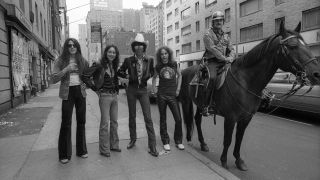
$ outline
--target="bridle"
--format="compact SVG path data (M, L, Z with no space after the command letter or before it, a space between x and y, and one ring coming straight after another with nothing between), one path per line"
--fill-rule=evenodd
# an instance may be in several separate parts
M293 95L300 89L306 85L309 84L309 80L307 78L305 67L307 65L312 62L318 60L315 58L311 58L305 62L301 63L296 59L291 56L288 49L288 40L294 38L300 39L297 37L299 36L291 35L284 39L280 39L280 47L278 50L277 55L281 56L289 60L291 68L292 69L297 72L296 73L295 75L300 84L299 87L296 87L297 83L297 81L294 83L290 91L285 94L278 99L279 101L280 99L281 103L288 98ZM244 89L250 94L260 99L265 99L260 95L258 95L245 87L238 81L232 72L231 65L230 67L230 73L235 82L242 88ZM241 108L242 110L248 114L252 115L252 113L251 113L246 110L242 106L232 94L229 86L228 81L226 81L229 92L234 99L235 99L237 103ZM268 48L270 44L277 36L275 36L268 42L266 50ZM313 87L312 85L309 90L302 95L304 95L311 91ZM273 110L267 114L270 114L278 108L279 106ZM275 97L271 97L267 95L267 97L271 98Z

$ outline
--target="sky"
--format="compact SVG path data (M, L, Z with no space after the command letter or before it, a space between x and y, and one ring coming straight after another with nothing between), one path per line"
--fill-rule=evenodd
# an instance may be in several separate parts
M85 20L88 12L90 8L90 0L66 0L67 7L67 15L69 18L69 23L70 37L78 38L78 25L81 24L86 24ZM142 7L142 2L146 2L150 5L154 5L154 6L158 5L161 0L123 0L123 8L126 9L141 9ZM68 10L69 8L70 10L69 12ZM77 8L76 9L72 9L75 8ZM84 6L81 5L86 5ZM81 7L78 6L83 6ZM80 7L78 8L75 7Z

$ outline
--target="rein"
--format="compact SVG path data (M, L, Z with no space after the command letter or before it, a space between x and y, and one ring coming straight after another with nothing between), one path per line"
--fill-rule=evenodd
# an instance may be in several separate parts
M287 45L286 43L289 39L293 38L297 38L298 37L293 35L284 39L280 39L280 45L281 53L278 49L278 54L283 56L291 62L291 68L297 71L296 76L297 78L298 76L300 83L301 81L300 86L296 88L297 82L296 82L292 84L292 88L285 94L280 97L281 98L276 100L281 101L280 105L276 107L276 108L266 114L270 114L280 107L283 102L294 94L303 87L308 84L308 80L306 76L305 67L308 64L318 59L314 58L311 58L306 62L302 64L290 56L290 53L288 53ZM259 99L261 100L264 98L260 95L258 95L242 85L236 78L232 72L232 69L230 65L230 71L231 76L234 80L241 88L245 90L250 94ZM233 99L237 102L238 106L245 112L250 115L254 114L249 112L238 102L238 99L233 96L230 90L229 86L228 81L226 81L228 90ZM266 50L267 50L270 44L277 36L275 36L269 41L268 42ZM304 95L308 93L312 90L313 86L311 86L308 91L303 94ZM275 99L274 97L266 95L268 97L272 99ZM301 71L297 70L296 66L298 66L300 70ZM260 51L260 58L262 53Z

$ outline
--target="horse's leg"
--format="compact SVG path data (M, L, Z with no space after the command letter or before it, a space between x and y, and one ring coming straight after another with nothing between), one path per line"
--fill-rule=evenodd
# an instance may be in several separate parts
M186 133L186 138L189 143L192 139L193 130L194 126L193 121L193 104L190 98L184 97L186 98L181 101L182 105L183 118L185 123L187 132Z
M238 123L237 121L236 138L235 145L233 154L236 159L235 163L238 169L239 169L243 171L249 170L248 169L244 161L241 159L240 154L240 150L242 141L244 134L245 131L248 125L252 118L252 116L246 119L242 120L241 119Z
M229 119L225 118L224 123L224 140L223 144L224 146L222 154L220 158L222 166L223 167L227 169L228 169L227 162L227 157L228 149L231 143L232 139L233 130L235 125L235 121L233 119Z
M200 112L201 110L201 108L197 107L197 109L194 117L196 126L197 128L198 135L198 139L200 143L201 151L208 152L209 150L208 146L207 145L204 140L204 138L202 132L201 126L202 120L202 116Z

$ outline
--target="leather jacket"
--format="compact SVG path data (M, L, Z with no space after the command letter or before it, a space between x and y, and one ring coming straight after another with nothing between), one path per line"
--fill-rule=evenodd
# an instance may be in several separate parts
M103 86L105 79L105 73L106 69L101 65L101 62L95 62L94 64L85 71L84 72L82 78L85 84L90 88L95 91L99 90L104 87ZM117 92L119 91L118 82L118 77L116 73L115 74L112 80L111 78L110 81L113 81L113 86L111 87L107 87L109 88L105 90L114 90Z
M117 73L118 75L119 76L123 78L127 78L127 75L129 75L129 86L146 87L148 79L154 75L154 62L153 58L145 56L144 55L143 62L143 67L142 72L141 83L139 84L138 76L137 71L137 60L135 56L130 56L132 57L125 58L125 59L122 65L118 71Z

